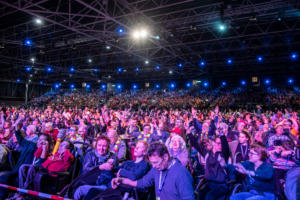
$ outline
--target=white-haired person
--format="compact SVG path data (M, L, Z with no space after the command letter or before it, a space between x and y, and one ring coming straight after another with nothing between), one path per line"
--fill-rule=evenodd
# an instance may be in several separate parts
M31 141L35 143L37 143L38 139L38 134L37 136L36 131L37 129L35 125L30 125L26 127L26 135L25 139L29 141Z
M179 135L172 135L174 136L170 137L170 141L167 146L170 156L170 157L178 159L183 166L186 166L188 162L189 157L188 156L188 152L186 146L186 144L183 138Z

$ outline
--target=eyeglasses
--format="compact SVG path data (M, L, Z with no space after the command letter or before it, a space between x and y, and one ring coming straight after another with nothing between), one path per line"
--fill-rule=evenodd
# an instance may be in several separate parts
M253 152L252 153L250 150L249 155L259 155L257 153Z

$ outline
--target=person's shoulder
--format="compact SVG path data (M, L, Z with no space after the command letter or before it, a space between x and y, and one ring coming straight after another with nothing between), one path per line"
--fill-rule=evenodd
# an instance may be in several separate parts
M267 162L263 162L262 167L265 169L273 169L273 165L272 164Z

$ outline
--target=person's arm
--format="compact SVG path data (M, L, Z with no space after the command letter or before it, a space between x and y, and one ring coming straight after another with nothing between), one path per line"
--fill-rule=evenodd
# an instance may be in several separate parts
M178 190L179 195L181 200L194 200L195 198L194 196L193 181L192 177L186 169L185 172L185 173L177 177L175 183L176 187Z
M228 142L226 136L224 136L224 135L220 137L222 148L222 152L224 156L226 162L228 162L228 160L230 156L230 150Z
M90 171L96 167L99 167L94 165L93 166L92 159L92 152L88 152L90 153L87 153L84 159L83 168L83 169L85 172Z
M273 174L273 169L272 165L265 163L263 163L264 166L259 168L259 169L255 171L251 171L247 169L247 164L244 164L247 162L242 162L242 164L245 168L247 171L246 173L252 176L253 176L258 179L263 180L268 180L272 179L274 172Z
M187 136L189 140L192 147L193 147L204 157L206 152L204 147L198 143L198 141L196 137L190 133L191 134L187 134L189 135Z
M135 165L137 166L132 170L120 169L119 175L122 177L128 178L134 181L140 178L144 175L145 175L148 169L148 166L146 162L142 161L141 163Z
M202 126L200 122L198 122L200 121L195 118L193 118L194 126L198 134L199 132L199 135L202 131Z

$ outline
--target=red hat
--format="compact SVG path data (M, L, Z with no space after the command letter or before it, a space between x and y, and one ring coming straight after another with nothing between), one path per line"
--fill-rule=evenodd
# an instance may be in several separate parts
M181 134L181 129L177 127L176 127L171 130L169 131L172 132L173 132L177 134Z

